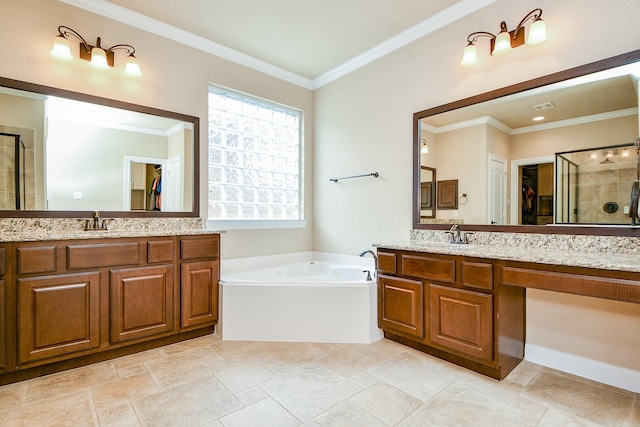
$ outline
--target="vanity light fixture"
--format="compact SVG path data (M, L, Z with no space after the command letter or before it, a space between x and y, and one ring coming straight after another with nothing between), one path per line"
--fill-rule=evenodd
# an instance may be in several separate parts
M58 34L54 39L51 55L59 59L68 60L73 59L68 37L73 36L80 41L79 52L79 58L85 60L90 61L90 65L95 68L105 70L114 67L115 50L125 50L128 54L126 59L124 72L129 75L134 76L140 76L142 75L138 61L134 54L136 49L132 46L127 44L118 44L106 49L102 48L101 43L101 38L97 37L96 46L89 45L81 35L71 28L64 26L58 26Z
M421 142L421 154L428 154L429 152L426 139L422 139Z
M545 42L547 39L545 22L540 18L542 14L542 9L537 8L527 14L513 31L509 31L504 20L500 24L500 33L496 36L491 33L482 31L471 33L467 38L468 44L464 50L461 66L467 67L476 64L478 60L477 53L477 49L474 43L480 37L487 37L491 39L491 55L502 55L510 52L514 48L525 44L529 46L537 45ZM533 21L529 29L529 35L525 43L525 33L524 24L531 18Z

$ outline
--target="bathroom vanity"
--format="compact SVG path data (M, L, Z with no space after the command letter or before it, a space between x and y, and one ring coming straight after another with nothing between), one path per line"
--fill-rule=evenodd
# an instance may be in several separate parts
M524 249L504 247L497 248L486 245L457 245L435 242L431 244L378 245L378 323L385 337L497 379L503 379L524 358L526 288L532 288L635 303L640 303L640 269L635 255L610 255Z
M199 231L130 237L119 237L117 232L87 232L79 238L26 241L19 237L13 241L4 234L0 248L0 385L123 355L211 333L218 320L218 296L220 235Z

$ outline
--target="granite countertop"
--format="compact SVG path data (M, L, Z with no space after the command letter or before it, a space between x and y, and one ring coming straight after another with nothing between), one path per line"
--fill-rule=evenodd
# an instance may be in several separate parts
M221 230L197 229L165 229L160 228L153 230L128 230L84 231L80 230L74 231L27 230L20 232L0 232L0 241L5 242L47 241L56 240L75 240L98 239L124 238L129 237L154 237L184 235L185 236L219 234L225 232Z
M456 255L513 261L536 263L552 265L581 267L610 270L634 272L640 272L640 256L633 254L591 252L583 252L571 250L551 250L544 248L529 248L506 246L498 246L471 244L455 244L439 242L422 242L418 243L408 242L400 242L398 243L374 243L373 246L378 248L450 255Z

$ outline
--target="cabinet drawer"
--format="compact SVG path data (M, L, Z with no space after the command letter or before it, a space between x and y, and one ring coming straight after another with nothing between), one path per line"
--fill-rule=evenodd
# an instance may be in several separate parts
M173 261L174 255L174 242L171 240L164 240L160 241L149 241L147 244L147 263L165 263Z
M489 263L462 261L462 285L466 287L488 290L493 290L493 265Z
M391 274L396 274L396 258L397 258L395 253L385 252L378 251L378 271L382 273Z
M219 236L211 236L206 238L188 239L182 239L180 242L180 254L182 260L186 260L204 258L217 258L219 255Z
M421 338L424 338L424 312L423 283L418 281L380 275L378 279L378 324L381 329L394 331L403 334Z
M501 270L502 274L502 284L507 285L540 289L586 296L636 303L640 303L640 282L632 280L593 276L553 271L545 271L526 268L503 266Z
M56 269L56 246L35 246L31 247L19 247L17 250L17 270L18 274L23 274L49 272L54 272Z
M125 243L86 244L80 245L67 245L67 261L69 270L129 265L135 265L140 263L140 243L136 242L129 242Z
M431 342L436 345L466 355L487 361L491 361L493 357L493 295L441 286L432 284L429 289L430 295L430 314L429 337Z
M437 281L445 283L455 283L455 260L444 259L440 258L422 256L408 255L401 255L401 263L402 275Z

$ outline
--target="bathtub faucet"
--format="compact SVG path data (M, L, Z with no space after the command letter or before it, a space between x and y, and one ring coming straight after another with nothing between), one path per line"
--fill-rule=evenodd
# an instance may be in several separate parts
M368 253L371 254L374 260L374 265L375 269L374 271L374 275L377 275L378 266L378 262L376 254L373 251L369 250L365 250L367 251L364 251L358 256L363 257Z

